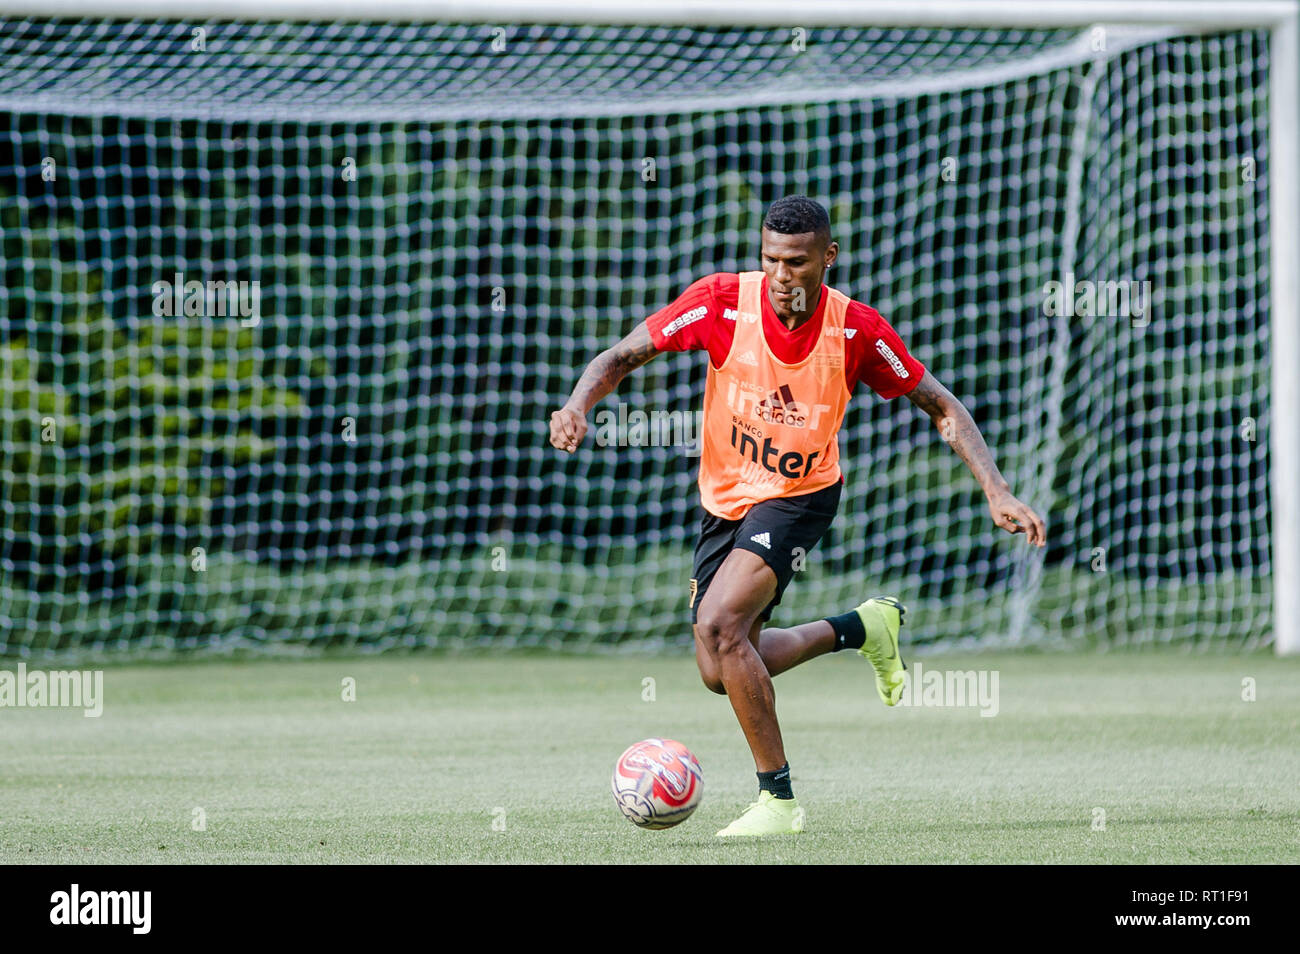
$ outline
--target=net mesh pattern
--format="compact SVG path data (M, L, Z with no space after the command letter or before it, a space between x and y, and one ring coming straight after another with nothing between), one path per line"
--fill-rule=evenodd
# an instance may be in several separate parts
M624 431L613 445L589 440L571 459L548 446L547 423L589 360L704 274L756 268L762 209L784 193L808 193L827 205L842 253L827 282L882 312L933 374L969 406L1014 491L1048 517L1049 547L1037 552L993 527L978 483L911 402L856 393L840 437L847 486L838 520L798 573L773 623L793 626L888 592L908 602L912 645L1262 645L1270 641L1267 40L1263 31L1170 37L1034 68L1078 39L1073 33L960 30L810 30L800 51L787 31L561 26L507 28L498 53L491 25L212 23L199 52L189 23L9 19L0 26L0 653L25 657L249 650L271 653L483 645L637 649L690 646L687 581L700 513L691 446ZM632 375L598 410L690 420L702 404L705 356L666 353ZM936 91L934 75L1019 64L1025 69ZM844 89L884 81L893 92L848 96ZM1051 305L1050 282L1067 285L1068 310ZM735 95L747 102L705 109L704 100Z

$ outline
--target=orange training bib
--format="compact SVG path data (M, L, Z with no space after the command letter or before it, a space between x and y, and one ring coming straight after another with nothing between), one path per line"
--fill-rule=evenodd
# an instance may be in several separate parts
M708 512L728 520L738 520L756 503L768 499L813 493L841 479L837 436L850 395L844 379L844 322L849 298L829 288L820 332L810 354L796 365L780 362L767 346L762 319L763 272L741 272L735 336L726 360L720 368L709 367L705 393L699 483L702 504Z

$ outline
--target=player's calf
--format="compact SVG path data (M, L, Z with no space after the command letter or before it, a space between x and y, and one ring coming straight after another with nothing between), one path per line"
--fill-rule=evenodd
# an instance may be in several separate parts
M701 677L704 684L711 692L722 695L726 695L726 689L720 677L716 671L706 671L701 668Z

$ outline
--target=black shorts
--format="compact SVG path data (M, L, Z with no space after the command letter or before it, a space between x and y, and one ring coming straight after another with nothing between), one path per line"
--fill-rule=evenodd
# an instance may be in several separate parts
M690 583L692 624L697 622L698 609L715 573L733 549L744 549L760 555L777 576L776 594L758 618L763 621L768 620L805 556L823 536L836 515L843 486L842 479L827 487L809 494L772 499L755 504L741 520L726 520L706 511L701 522Z

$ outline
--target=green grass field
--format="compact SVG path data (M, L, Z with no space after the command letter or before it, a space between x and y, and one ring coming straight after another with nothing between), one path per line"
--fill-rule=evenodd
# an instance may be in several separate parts
M999 713L986 719L976 709L885 709L874 696L868 665L852 653L823 658L777 678L778 705L797 791L810 828L802 837L743 843L720 842L712 836L755 796L753 765L727 701L704 690L687 657L419 656L277 662L129 665L106 669L104 716L85 719L79 710L0 709L0 863L651 862L1300 863L1300 658L1130 652L1095 655L993 654L923 658L924 668L998 670ZM640 832L619 816L608 788L613 761L627 744L656 734L676 738L691 747L705 767L705 799L694 818L666 832ZM341 701L343 678L356 679L356 702ZM1256 702L1241 700L1244 677L1255 679ZM645 678L654 678L655 701L642 701ZM1105 830L1094 830L1097 808L1105 810ZM207 830L192 830L198 808Z

